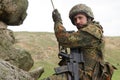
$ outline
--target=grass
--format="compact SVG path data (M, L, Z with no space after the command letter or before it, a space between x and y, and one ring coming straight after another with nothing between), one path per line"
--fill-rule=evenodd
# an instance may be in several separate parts
M112 80L119 80L120 78L120 42L119 44L120 40L120 37L106 37L106 41L105 52L105 60L109 62L114 65L117 69L117 71L116 69L113 75Z
M58 62L59 62L58 55L57 57L58 52L58 48L57 45L58 45L55 37L53 33L43 32L16 32L14 33L17 41L16 42L15 46L19 48L23 48L30 52L31 55L34 60L34 65L31 70L42 66L43 68L44 66L45 71L44 73L39 80L40 80L47 77L51 76L54 72L54 67L56 67ZM118 70L115 71L113 76L112 79L113 80L120 80L120 54L119 56L120 50L120 37L106 37L105 39L106 43L105 50L105 61L109 62L115 66L116 66Z

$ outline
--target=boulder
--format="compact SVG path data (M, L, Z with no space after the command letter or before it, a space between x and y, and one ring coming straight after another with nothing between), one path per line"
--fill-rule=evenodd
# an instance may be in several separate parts
M23 70L18 68L15 66L14 66L9 63L5 61L0 60L0 80L34 80L34 78L27 72Z
M14 32L9 29L7 29L7 25L4 23L0 21L0 41L3 41L1 42L0 43L0 45L5 46L10 46L14 44L15 42L15 38L13 33Z
M37 69L30 72L25 71L16 67L17 66L14 66L7 62L2 60L0 60L0 80L38 80L38 79L44 71L44 69L40 67L40 68Z
M28 1L26 0L0 0L0 21L2 21L8 25L18 25L22 24L24 20L27 15L26 11L28 6Z
M15 42L15 38L13 32L11 30L7 29L6 25L2 22L0 22L0 59L2 59L9 62L14 65L17 66L17 67L27 71L30 70L34 63L34 62L30 54L26 50L22 49L18 49L13 46L13 45Z
M28 1L26 0L0 0L0 80L38 80L38 79L44 71L44 69L43 68L39 68L35 70L28 72L26 71L29 71L33 65L34 62L30 54L26 50L19 48L19 49L17 48L13 45L15 42L16 41L14 36L13 31L12 31L8 29L7 30L7 25L18 25L22 24L24 20L27 15L26 11L28 6Z

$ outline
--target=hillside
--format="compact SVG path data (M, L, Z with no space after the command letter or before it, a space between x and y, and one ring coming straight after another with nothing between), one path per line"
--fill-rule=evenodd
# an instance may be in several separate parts
M28 51L29 51L32 56L32 57L34 60L34 65L32 69L36 68L41 66L45 68L45 72L43 76L41 77L43 78L47 76L49 76L53 74L54 72L54 67L56 67L59 60L57 56L58 52L58 48L56 39L53 33L43 32L15 32L14 35L15 33L16 41L16 45L15 43L16 48L19 48L20 47L27 50ZM119 56L120 50L120 37L106 37L105 39L106 43L105 50L105 60L115 65L118 69L115 73L113 77L113 80L119 80L120 78L120 69L119 71L120 67L120 54Z

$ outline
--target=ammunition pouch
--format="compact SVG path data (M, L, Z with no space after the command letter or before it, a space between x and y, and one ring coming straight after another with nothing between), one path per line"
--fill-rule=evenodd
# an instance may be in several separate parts
M92 80L111 80L114 70L117 69L117 68L112 65L111 64L107 62L103 63L101 62L97 62L95 66L94 71L92 76Z

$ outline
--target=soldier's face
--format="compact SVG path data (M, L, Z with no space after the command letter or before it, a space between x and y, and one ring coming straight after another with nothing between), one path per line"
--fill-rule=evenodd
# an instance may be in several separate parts
M74 18L74 22L77 28L79 29L83 27L83 25L86 25L87 23L87 17L83 14L77 14Z

